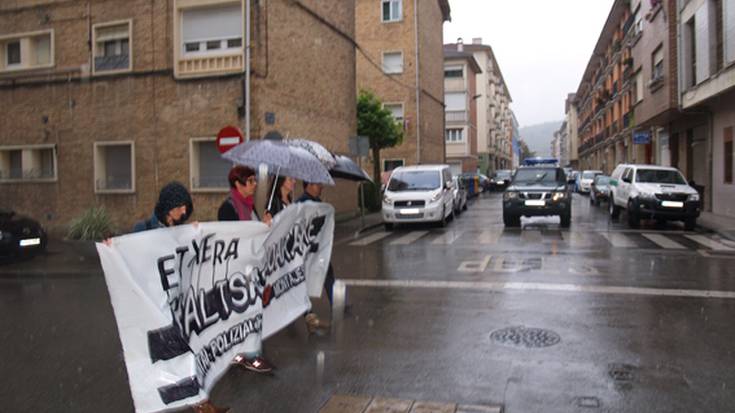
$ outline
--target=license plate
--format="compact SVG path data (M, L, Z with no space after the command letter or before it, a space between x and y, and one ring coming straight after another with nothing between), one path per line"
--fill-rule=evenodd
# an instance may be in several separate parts
M20 240L20 245L21 247L30 246L40 245L41 240L39 239L41 238L34 238L30 239L26 239Z
M670 201L662 201L662 205L663 207L674 208L681 208L685 205L684 204L683 202Z
M545 206L545 201L543 200L526 200L525 203L526 206Z
M405 208L400 210L400 214L405 215L415 215L420 213L420 210L417 208Z

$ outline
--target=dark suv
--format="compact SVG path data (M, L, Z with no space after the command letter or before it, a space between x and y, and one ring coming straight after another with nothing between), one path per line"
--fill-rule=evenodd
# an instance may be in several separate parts
M541 216L558 215L561 220L561 227L570 227L571 217L571 191L568 185L565 171L559 167L530 166L518 168L509 186L503 194L503 218L505 226L514 227L520 226L520 216Z

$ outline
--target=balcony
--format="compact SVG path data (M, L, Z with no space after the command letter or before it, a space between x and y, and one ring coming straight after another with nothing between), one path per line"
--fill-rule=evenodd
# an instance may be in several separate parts
M235 54L229 54L210 56L180 57L176 65L177 72L176 77L195 77L217 75L232 73L241 73L244 69L244 57L242 51Z
M463 110L445 110L445 122L465 122L468 120L467 111Z
M625 129L631 127L633 123L633 111L628 111L623 117L623 128Z

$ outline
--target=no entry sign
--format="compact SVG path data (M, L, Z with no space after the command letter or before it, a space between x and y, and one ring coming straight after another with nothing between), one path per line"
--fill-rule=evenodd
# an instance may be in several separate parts
M216 141L217 147L220 153L224 153L233 147L243 142L244 139L242 131L237 127L233 126L226 126L219 131Z

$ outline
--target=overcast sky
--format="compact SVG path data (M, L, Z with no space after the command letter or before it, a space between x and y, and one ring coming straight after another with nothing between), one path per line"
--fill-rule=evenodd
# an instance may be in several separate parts
M492 47L513 100L511 106L521 127L549 121L563 120L564 114L564 103L567 93L575 93L614 0L449 0L451 11L451 22L444 23L444 43L455 43L458 37L462 37L465 44L472 42L472 38L482 37L483 43Z

